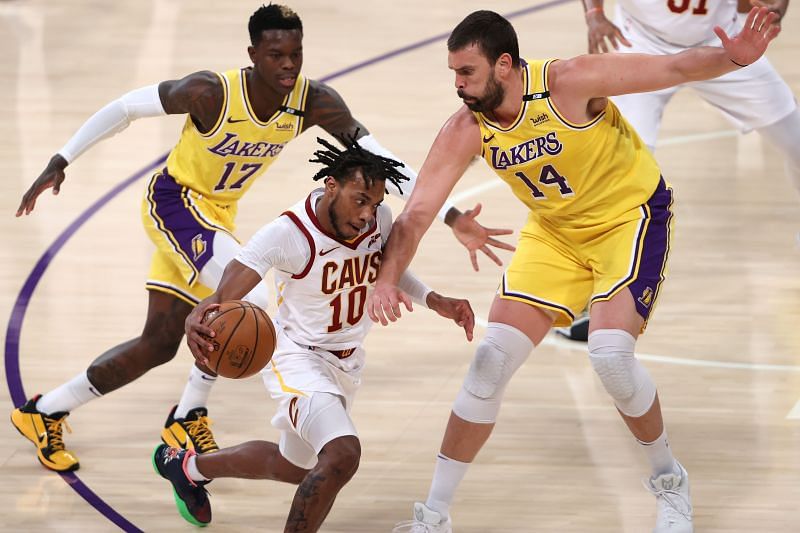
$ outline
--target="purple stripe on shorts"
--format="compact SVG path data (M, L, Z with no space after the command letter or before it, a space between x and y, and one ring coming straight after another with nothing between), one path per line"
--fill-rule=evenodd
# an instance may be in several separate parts
M173 245L179 249L186 260L194 266L195 272L189 282L193 283L198 274L213 255L213 243L215 231L201 225L184 202L183 194L183 187L164 171L156 177L150 194L151 204L151 212L156 215L159 229L168 234Z
M643 241L637 276L628 287L634 298L637 311L646 321L654 305L664 278L664 273L669 253L670 224L673 214L671 210L673 201L673 192L661 178L655 191L646 204L649 211L650 219Z

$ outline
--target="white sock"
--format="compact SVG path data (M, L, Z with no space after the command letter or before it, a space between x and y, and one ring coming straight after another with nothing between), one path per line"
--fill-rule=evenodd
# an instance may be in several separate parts
M198 469L196 463L197 455L193 455L188 458L186 463L186 467L185 471L191 480L196 481L207 481L210 479L203 476Z
M36 409L40 412L46 414L50 414L58 412L69 412L102 395L90 382L85 371L83 371L71 380L61 385L55 389L43 395L36 403Z
M449 517L449 509L453 499L455 491L463 478L470 464L450 459L439 452L437 459L434 474L426 504L427 507L441 514L443 518Z
M660 437L650 443L646 443L636 440L642 447L651 465L653 478L668 473L677 473L678 469L675 460L668 442L666 430L665 428Z
M190 376L174 415L175 418L185 418L190 410L199 407L206 407L211 390L216 380L216 377L205 373L193 364L190 372Z

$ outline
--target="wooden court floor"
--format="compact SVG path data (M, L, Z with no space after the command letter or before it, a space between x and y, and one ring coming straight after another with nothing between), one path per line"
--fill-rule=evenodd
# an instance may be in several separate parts
M52 389L84 369L97 354L139 333L147 303L143 284L152 250L138 219L144 178L124 180L142 174L176 142L183 117L143 120L88 152L70 167L60 196L43 195L31 217L14 219L19 199L50 157L91 113L128 90L203 69L223 70L247 64L247 18L260 3L165 0L138 2L7 0L0 2L0 116L1 214L0 314L6 322L4 375L13 388L0 387L0 402L7 414L13 408L11 389L29 396ZM668 106L656 155L677 192L677 225L669 276L657 311L637 350L657 382L673 449L690 473L698 532L800 532L800 250L795 240L800 227L800 197L783 174L780 156L756 135L739 135L717 112L685 90ZM456 532L646 532L652 527L656 505L640 483L647 466L587 362L584 345L548 338L513 380L495 433L464 480L452 509ZM503 14L537 6L512 18L527 57L569 57L585 51L585 28L578 2L376 1L331 2L299 0L293 3L305 24L305 75L328 79L381 142L418 169L442 121L458 107L442 38L471 10L489 7ZM6 422L0 425L0 531L114 531L119 527L71 488L90 489L122 526L167 533L192 529L176 513L168 485L151 471L149 457L169 408L178 400L192 362L185 347L174 360L125 388L73 412L66 441L83 465L70 484L39 466L31 446ZM340 495L323 529L329 532L388 532L395 521L409 518L412 502L426 495L444 425L474 348L449 324L420 309L392 328L375 328L367 341L368 366L353 414L364 446L360 471ZM412 268L439 292L468 297L483 319L502 270L484 262L480 273L472 273L465 253L440 223L425 238ZM312 189L310 157L318 131L294 141L241 204L238 234L244 239ZM270 482L217 480L211 486L215 531L281 531L294 488ZM221 445L277 436L268 424L275 407L257 379L219 382L209 402L216 435ZM480 162L470 169L455 190L459 207L484 203L483 223L519 229L526 213ZM769 57L796 93L800 92L800 9L792 7ZM403 203L389 200L396 213Z

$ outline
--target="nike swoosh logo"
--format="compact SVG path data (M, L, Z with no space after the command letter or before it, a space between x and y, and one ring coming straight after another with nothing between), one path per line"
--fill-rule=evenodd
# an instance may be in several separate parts
M319 256L323 256L339 248L338 246L328 250L320 250Z
M43 444L46 440L46 433L36 434L39 444Z
M483 143L487 143L492 140L495 136L495 134L492 134L492 135L487 138L488 137L483 137Z
M232 124L233 123L247 122L247 119L233 119L232 117L228 117L227 122Z

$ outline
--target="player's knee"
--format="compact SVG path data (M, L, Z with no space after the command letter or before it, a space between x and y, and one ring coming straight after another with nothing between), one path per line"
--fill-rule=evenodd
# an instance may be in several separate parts
M318 456L318 461L316 469L322 470L327 472L342 484L350 480L358 469L360 463L361 453L361 447L359 439L351 434L334 439L323 446Z
M515 372L527 358L533 348L533 343L524 333L509 325L497 323L489 323L485 338L480 342L461 390L456 399L453 408L455 414L466 421L478 423L492 423L496 421L505 388Z
M588 343L590 362L606 390L614 400L617 407L625 415L636 418L645 414L653 404L656 392L655 384L647 371L635 357L634 353L635 341L634 337L623 330L604 329L592 332L589 336Z

